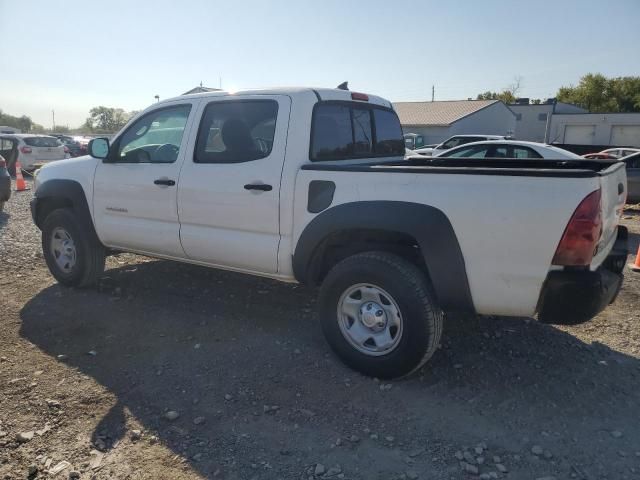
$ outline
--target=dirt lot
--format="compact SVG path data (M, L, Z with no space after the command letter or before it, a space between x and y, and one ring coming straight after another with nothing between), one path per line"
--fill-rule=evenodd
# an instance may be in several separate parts
M593 321L582 326L563 328L543 325L531 319L447 318L442 348L421 372L408 380L384 383L350 372L332 355L323 340L315 315L315 290L130 255L109 258L106 275L98 288L83 290L62 289L51 279L40 253L39 232L31 223L28 210L30 192L15 194L0 219L0 479L49 478L57 468L66 467L54 478L245 479L465 479L488 478L527 479L640 479L640 274L629 273L618 301ZM624 221L632 229L632 249L638 247L640 212L628 211Z

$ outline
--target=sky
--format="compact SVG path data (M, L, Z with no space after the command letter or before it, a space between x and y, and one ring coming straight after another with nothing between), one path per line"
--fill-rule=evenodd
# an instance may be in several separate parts
M80 126L93 106L101 105L139 111L154 102L155 94L163 99L178 95L200 84L232 90L276 86L334 87L348 79L350 89L380 95L392 101L428 101L435 86L435 100L466 99L488 90L498 91L510 85L518 75L522 80L519 96L535 98L553 97L560 86L577 84L582 75L595 71L610 76L640 75L640 0L420 0L296 0L254 0L110 1L0 0L0 110L13 115L28 115L38 123L50 128L54 109L56 125Z

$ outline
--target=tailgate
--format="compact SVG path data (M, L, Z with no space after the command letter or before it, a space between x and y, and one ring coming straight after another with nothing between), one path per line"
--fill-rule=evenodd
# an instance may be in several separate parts
M57 146L53 147L32 147L32 151L36 161L47 161L64 159L65 157L64 146Z
M599 266L609 253L615 242L618 224L620 220L627 195L627 181L624 163L618 162L609 167L600 173L601 197L602 234L597 247L597 252L590 267L594 269Z

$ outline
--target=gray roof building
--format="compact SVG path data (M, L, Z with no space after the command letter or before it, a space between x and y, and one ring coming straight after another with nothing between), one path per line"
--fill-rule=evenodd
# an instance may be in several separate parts
M467 134L512 135L515 129L515 115L501 100L461 100L459 101L408 102L397 102L393 104L402 125L404 133L416 133L424 136L425 143L438 143L454 135Z

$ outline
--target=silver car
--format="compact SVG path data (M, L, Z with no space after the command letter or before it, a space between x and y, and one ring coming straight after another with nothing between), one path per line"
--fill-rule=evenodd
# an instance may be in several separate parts
M15 174L15 165L18 160L23 170L32 170L48 162L70 158L69 149L56 138L51 136L32 134L0 134L0 153L5 159L11 174Z

